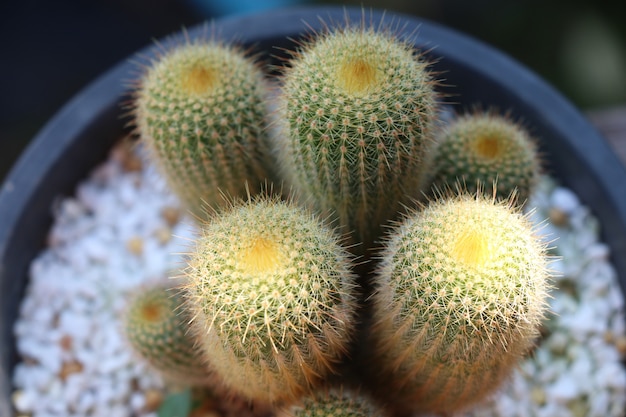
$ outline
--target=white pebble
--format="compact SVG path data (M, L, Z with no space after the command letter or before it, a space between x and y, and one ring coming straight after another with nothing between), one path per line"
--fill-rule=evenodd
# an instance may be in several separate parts
M557 187L553 192L551 196L551 204L556 208L566 213L571 214L579 207L580 203L578 197L570 190L566 188L561 187Z
M580 388L575 380L568 374L564 374L558 378L555 382L547 387L547 391L549 396L555 399L557 402L565 404L570 400L574 399L578 396L580 392Z
M593 401L590 401L589 417L606 417L609 413L609 407L611 400L609 392L605 390L599 390L593 394Z
M36 401L36 395L33 391L29 390L20 390L14 392L12 396L12 403L16 410L23 413L27 413L31 412Z
M586 250L585 255L591 259L600 260L607 260L610 254L610 249L608 245L601 243L596 242L589 246Z
M146 402L145 401L145 397L142 393L138 392L136 392L131 395L130 401L130 405L132 409L133 410L137 412L137 411L141 411L145 406Z
M623 367L620 363L611 362L605 364L599 368L596 372L596 378L598 385L610 388L617 390L626 390L626 376Z

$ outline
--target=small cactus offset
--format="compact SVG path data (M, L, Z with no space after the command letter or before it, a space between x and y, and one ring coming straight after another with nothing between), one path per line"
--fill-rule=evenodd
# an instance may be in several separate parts
M534 343L546 309L549 280L544 244L540 243L526 217L503 202L496 202L483 196L461 195L432 203L421 212L412 214L391 234L384 250L376 279L377 291L373 297L373 327L371 331L374 356L371 366L375 367L377 390L400 410L446 413L458 411L484 398L499 386Z
M222 194L233 196L246 196L246 182L252 191L257 191L268 176L266 142L265 138L267 87L263 72L256 63L237 48L217 41L201 40L177 45L158 57L147 70L139 82L134 109L135 122L140 138L147 146L150 156L154 159L172 188L191 212L198 216L204 216L205 205L218 206L223 202Z
M124 329L126 337L133 349L152 366L163 374L167 378L178 383L190 385L204 385L217 387L221 384L220 380L207 364L193 337L188 331L188 323L191 318L184 308L184 298L180 290L164 283L160 283L153 286L140 289L134 294L124 317Z
M337 372L346 354L354 332L355 285L351 270L351 259L332 231L315 217L290 202L263 196L244 203L235 203L230 211L221 213L205 225L189 258L185 272L188 282L189 304L194 316L194 330L212 364L228 385L238 390L250 399L273 404L287 403L323 383L330 374Z
M428 65L409 44L393 36L391 32L368 27L364 22L361 26L333 30L317 35L294 54L289 67L285 69L278 107L280 133L278 143L284 177L293 182L293 187L324 213L336 216L343 233L350 234L360 255L375 242L381 231L381 226L396 214L401 202L416 191L423 175L423 160L431 125L436 115L435 81L427 69Z
M456 184L472 193L481 190L488 196L495 194L500 199L506 200L513 196L521 204L525 203L533 191L540 175L540 163L535 143L526 130L509 117L490 112L477 112L460 116L445 127L437 138L437 144L432 152L433 187L440 192L449 188L454 189Z
M349 391L345 391L341 389L333 389L326 392L321 392L305 398L298 404L282 409L277 412L277 417L383 417L388 415L368 398Z

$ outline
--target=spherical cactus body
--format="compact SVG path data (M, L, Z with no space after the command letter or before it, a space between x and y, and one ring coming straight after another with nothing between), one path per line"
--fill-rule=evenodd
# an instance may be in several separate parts
M184 308L184 298L179 289L173 288L166 284L159 283L153 286L142 288L134 294L129 305L124 318L124 328L126 337L133 349L155 369L161 372L165 377L178 383L193 385L219 386L221 382L214 372L209 367L203 353L199 350L195 340L189 332L189 322L191 318Z
M525 203L534 189L540 175L540 163L535 143L526 130L519 124L513 121L510 117L499 115L494 112L477 112L460 116L449 123L437 137L437 143L432 152L433 187L439 192L448 188L456 188L457 184L469 192L481 191L488 196L495 194L500 199L506 200L513 196L521 204Z
M305 397L300 403L278 411L276 417L382 417L387 415L383 410L374 404L370 399L352 392L339 389L334 389L329 391L317 393L316 395Z
M533 345L546 309L546 299L550 284L544 245L536 238L527 218L509 205L480 196L461 195L432 203L421 212L410 214L390 235L382 255L377 277L377 290L373 297L373 328L371 332L374 358L371 362L378 390L400 410L446 413L458 411L486 397L510 374L520 359Z
M435 82L428 70L426 61L416 53L412 45L400 40L388 31L363 26L332 30L315 36L295 53L290 65L285 71L279 100L277 124L282 132L277 141L284 177L292 180L294 189L316 204L320 211L336 216L342 231L351 235L361 252L376 240L384 223L396 214L401 203L416 190L422 176L424 154L432 122L436 114Z
M205 205L218 206L224 202L223 196L245 196L247 186L255 192L268 177L266 130L267 88L263 73L257 64L235 47L211 39L177 45L159 56L140 79L136 93L134 113L137 130L151 157L161 169L171 187L194 214L204 215Z
M205 226L189 259L186 274L188 281L189 304L194 312L194 325L197 336L216 370L223 376L226 383L242 392L247 397L272 404L287 403L323 383L325 378L338 370L348 349L354 330L354 280L351 270L351 259L333 232L315 217L290 202L264 197L233 205L231 211L222 213Z

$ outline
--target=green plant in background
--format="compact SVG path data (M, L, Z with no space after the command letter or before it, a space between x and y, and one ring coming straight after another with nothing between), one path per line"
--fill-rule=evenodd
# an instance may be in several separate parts
M382 225L396 215L402 201L416 195L423 175L423 161L436 111L435 81L427 69L428 65L407 42L402 41L391 33L363 25L356 27L340 28L316 35L295 53L283 76L276 123L279 127L276 146L279 155L284 180L288 182L320 211L337 217L342 233L350 234L357 246L356 251L361 254L368 250L380 235Z
M159 283L152 286L143 287L137 290L130 301L125 316L124 329L127 339L135 352L168 379L178 383L213 386L217 387L221 385L220 379L210 367L201 351L197 348L196 341L188 331L188 323L191 318L187 310L183 308L184 298L180 290L172 287L170 283Z
M269 197L260 197L243 203L235 203L231 209L216 216L203 227L189 258L185 272L190 311L193 317L194 332L206 355L228 386L249 398L273 404L297 400L300 396L323 384L329 376L337 371L347 352L355 330L355 284L350 257L333 232L313 215L289 202Z
M540 172L540 163L535 143L525 128L510 118L493 112L474 111L456 118L444 126L437 138L436 145L431 153L432 181L434 192L441 191L456 184L473 194L480 189L487 196L495 195L500 199L505 200L515 196L516 201L523 203L529 198L538 180Z
M202 40L173 47L159 55L146 70L136 87L133 112L136 128L142 142L146 144L150 155L159 167L172 188L195 215L203 217L205 205L218 206L223 203L222 195L243 196L248 186L251 191L259 190L262 183L268 179L266 140L266 113L267 87L262 69L239 48L216 41Z
M371 362L376 391L400 409L444 413L455 412L481 400L496 389L533 345L547 306L548 280L545 246L538 241L527 218L509 205L478 195L462 194L431 203L422 211L411 214L389 235L376 276L376 288L373 298L373 325L370 334L375 362Z
M300 404L290 406L277 412L277 417L381 417L389 415L376 405L369 398L338 388L324 392L320 392L313 396L304 398Z

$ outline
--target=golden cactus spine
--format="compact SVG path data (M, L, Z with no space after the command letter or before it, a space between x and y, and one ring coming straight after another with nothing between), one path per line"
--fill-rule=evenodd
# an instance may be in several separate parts
M142 142L146 144L151 157L161 169L170 186L193 213L203 217L206 205L220 206L223 202L222 194L234 197L246 195L246 187L255 192L269 176L267 167L266 118L267 85L260 67L236 47L214 40L200 40L174 46L157 57L143 74L135 93L134 115L136 127Z
M372 363L378 394L388 398L400 410L448 413L463 409L491 394L511 372L521 358L533 345L546 309L549 280L545 247L534 234L527 218L509 206L481 196L461 195L432 203L422 211L408 216L389 238L383 253L375 284L378 290L373 297L373 327L371 334L374 356Z
M417 54L412 45L395 37L391 32L368 27L365 23L358 27L350 26L319 34L293 54L293 59L283 75L276 122L281 131L277 145L282 164L283 176L291 180L295 189L323 212L336 216L343 233L351 234L354 243L362 245L356 249L362 254L379 236L382 224L396 215L402 201L416 192L422 176L424 154L436 109L435 83L423 58Z
M263 197L233 206L231 210L215 217L205 226L189 259L185 274L188 280L189 303L193 311L195 332L212 364L228 385L233 387L249 398L273 404L293 401L323 383L330 374L337 372L347 352L354 330L354 278L351 271L351 260L333 232L314 216L289 202Z

